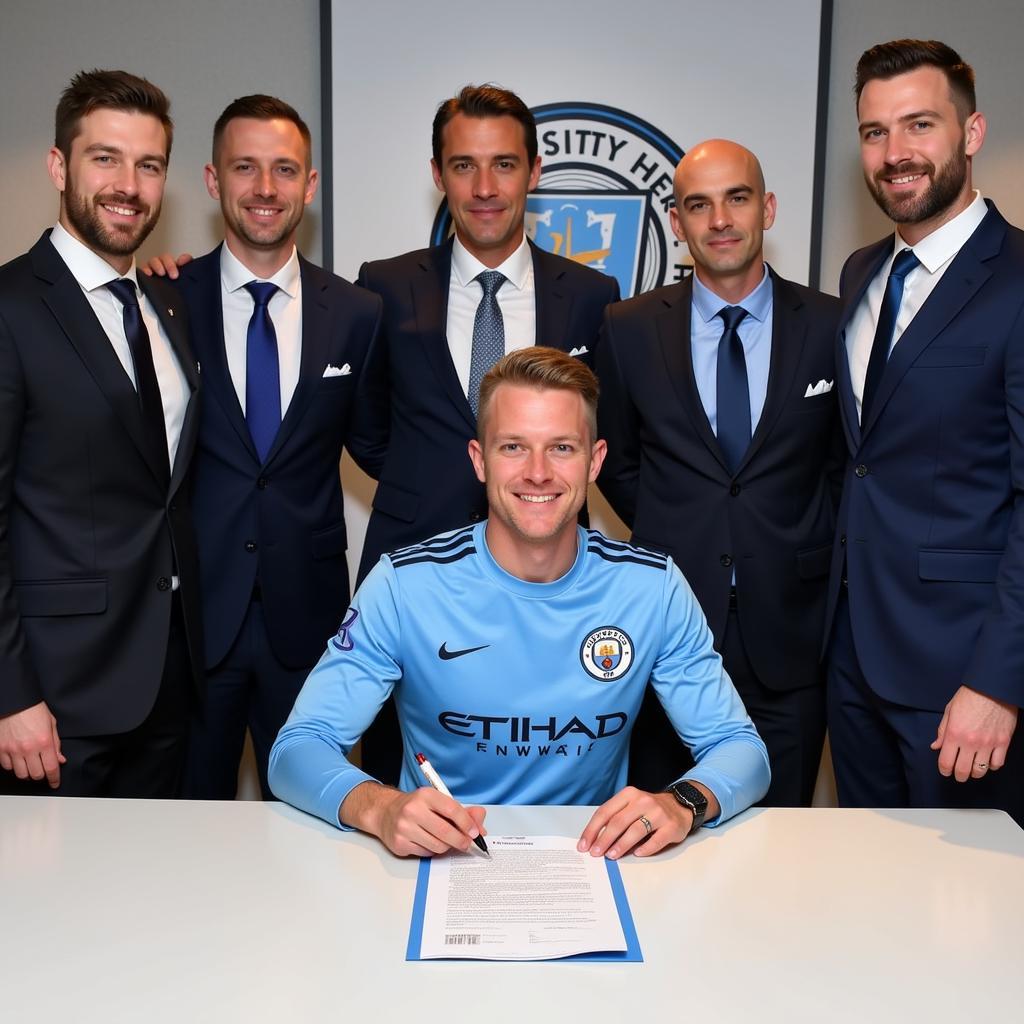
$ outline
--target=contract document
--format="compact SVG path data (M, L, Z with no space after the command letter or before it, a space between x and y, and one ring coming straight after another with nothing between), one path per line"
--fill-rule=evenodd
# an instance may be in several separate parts
M590 955L586 958L642 960L617 863L577 852L575 838L551 836L487 836L490 858L477 853L455 854L421 861L407 959L541 960Z

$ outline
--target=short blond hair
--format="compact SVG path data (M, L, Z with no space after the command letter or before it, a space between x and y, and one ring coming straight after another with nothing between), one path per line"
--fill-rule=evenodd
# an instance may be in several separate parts
M539 390L562 390L577 393L583 400L592 443L597 438L597 406L599 394L598 378L583 362L561 350L543 346L531 346L507 354L488 371L481 381L477 417L478 438L482 442L488 409L494 392L501 383L529 387Z

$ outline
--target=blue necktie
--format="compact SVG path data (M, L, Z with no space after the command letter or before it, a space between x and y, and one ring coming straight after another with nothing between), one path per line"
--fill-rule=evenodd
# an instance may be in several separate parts
M142 317L135 282L128 278L119 278L107 283L107 287L122 304L123 325L133 361L137 391L146 430L150 435L158 469L166 480L170 479L168 444L163 406L153 361L150 337Z
M476 311L473 332L471 360L467 398L475 417L477 413L480 384L485 374L505 353L505 341L503 317L495 295L507 279L498 271L484 271L475 278L482 285L483 295Z
M246 418L249 430L261 462L265 462L281 423L280 372L276 332L267 306L279 287L271 283L253 281L244 286L254 300L254 308L247 330L246 369Z
M717 438L730 472L735 472L750 443L751 435L751 422L748 378L742 342L737 328L748 312L741 306L725 306L716 314L723 320L724 328L718 347L717 370Z
M882 378L889 355L897 318L901 305L906 276L921 263L911 249L905 247L894 259L886 285L865 377L861 406L861 424L865 422Z

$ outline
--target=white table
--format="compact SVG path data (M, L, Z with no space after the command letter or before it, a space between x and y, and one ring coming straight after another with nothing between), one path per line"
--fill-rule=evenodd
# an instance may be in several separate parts
M622 871L646 962L642 964L404 962L417 861L395 859L368 837L340 832L282 804L117 801L0 797L0 1021L139 1023L339 1021L348 1024L462 1022L634 1021L780 1021L992 1024L1021 1019L1024 970L1024 832L1000 812L805 810L756 810L652 860L625 859ZM589 815L585 808L493 808L487 822L493 833L577 834Z

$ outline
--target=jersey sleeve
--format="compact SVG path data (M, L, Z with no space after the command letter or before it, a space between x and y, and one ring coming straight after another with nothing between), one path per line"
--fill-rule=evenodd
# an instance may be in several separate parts
M767 751L713 645L713 638L701 608L678 568L670 562L666 576L662 610L663 620L662 646L651 675L651 684L678 734L691 749L696 765L682 777L703 784L715 794L722 811L709 825L721 824L765 795L771 778Z
M351 789L373 778L352 764L346 757L375 717L402 675L400 614L394 570L387 558L380 560L356 594L339 629L301 689L293 709L271 749L268 778L275 796L340 828L348 828L339 821L339 808Z

